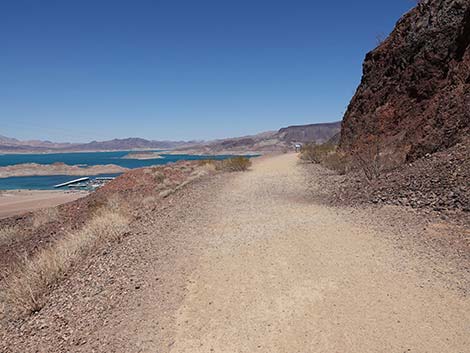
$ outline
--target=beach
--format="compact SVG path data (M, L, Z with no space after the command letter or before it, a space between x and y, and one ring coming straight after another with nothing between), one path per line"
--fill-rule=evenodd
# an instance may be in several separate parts
M22 214L31 211L43 208L51 207L76 200L87 195L89 193L85 191L69 191L47 190L9 190L7 191L0 192L0 219Z

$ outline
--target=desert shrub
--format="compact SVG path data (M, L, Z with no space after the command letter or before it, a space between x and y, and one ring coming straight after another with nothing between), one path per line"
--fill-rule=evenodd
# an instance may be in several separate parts
M252 164L250 159L246 157L235 157L223 160L216 163L216 169L218 170L232 172L247 171Z
M352 154L353 168L361 170L368 181L371 181L376 179L385 171L393 169L395 165L392 165L392 159L386 158L382 152L381 145L377 137L370 137L364 146L353 151Z
M117 212L121 209L123 205L123 201L121 197L117 194L114 194L109 197L108 198L103 208L101 210L106 209Z
M302 160L318 164L323 162L324 159L330 154L335 152L337 146L327 143L318 145L314 143L310 143L304 145L301 150L300 157Z
M154 173L154 178L156 183L162 183L165 179L165 175L160 171L158 171Z
M88 211L92 216L95 215L99 214L103 209L107 208L108 203L108 199L105 196L101 195L95 195L97 196L93 198L88 201Z
M14 239L19 237L21 232L18 226L2 226L0 229L0 246L3 245L7 245L11 244L14 240Z
M332 170L341 175L347 174L352 168L351 164L351 160L350 156L344 153L339 151L334 152L330 153L325 156L322 161L322 165L331 170Z
M47 295L58 281L63 278L73 265L77 264L80 260L100 247L119 240L128 230L128 220L120 214L108 211L94 218L79 231L61 239L50 247L41 251L34 256L24 260L17 270L7 276L5 280L5 289L2 293L2 301L8 303L16 309L30 313L40 310L45 303Z
M59 211L57 207L52 207L50 208L42 209L34 213L32 221L34 229L35 228L37 228L45 224L55 221L59 218Z
M198 160L197 164L199 165L197 166L201 166L214 165L216 164L216 161L214 160L209 159L205 159L203 160Z

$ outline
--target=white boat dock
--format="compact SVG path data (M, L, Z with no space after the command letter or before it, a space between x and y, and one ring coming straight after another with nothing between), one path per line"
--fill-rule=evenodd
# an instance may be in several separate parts
M91 178L87 177L83 177L83 178L76 179L71 181L60 184L55 185L54 188L59 188L73 184L79 183L85 181L87 181Z

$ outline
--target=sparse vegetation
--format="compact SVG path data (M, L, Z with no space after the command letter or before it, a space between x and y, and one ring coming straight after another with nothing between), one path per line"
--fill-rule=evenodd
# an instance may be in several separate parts
M0 246L3 245L7 245L11 243L16 238L20 235L20 231L19 227L15 226L5 226L0 229Z
M366 146L352 152L352 160L354 169L361 170L368 181L372 181L380 177L384 172L393 170L403 162L399 159L399 155L391 153L386 154L376 136L368 139Z
M77 263L84 257L106 244L118 241L128 230L128 219L116 212L108 211L102 213L94 218L79 231L62 238L50 247L43 250L30 258L26 258L17 270L7 276L5 280L6 289L2 294L2 301L12 305L15 309L30 313L40 310L44 305L46 296L57 281L64 277L73 265Z
M216 170L230 172L246 171L251 167L252 163L250 159L246 157L238 156L240 157L233 157L228 159L222 160L201 160L198 162L199 166L202 166L208 169L214 168Z
M336 146L328 143L318 145L314 143L310 143L303 146L301 150L300 158L306 161L318 164L323 162L328 155L334 153L336 150Z
M300 158L305 161L311 162L317 164L321 164L327 168L336 172L339 174L343 175L350 171L352 166L350 156L345 153L338 150L336 145L329 143L319 145L313 144L308 144L302 147Z
M160 183L161 183L165 180L165 176L162 172L158 171L157 172L156 171L154 175L155 181L155 182L159 184Z
M54 207L50 208L48 208L40 210L34 213L34 216L32 221L34 229L35 228L37 228L43 225L57 220L59 216L59 212L58 208Z
M346 174L351 171L361 171L369 182L376 179L384 172L392 170L402 163L394 158L392 154L387 155L382 151L380 143L372 137L365 147L348 153L338 150L336 145L325 143L327 144L317 145L313 143L304 145L300 154L300 158L305 161L322 165L329 169L334 171L341 175Z
M380 175L382 171L382 168L380 156L380 149L378 144L370 144L365 148L360 150L353 153L353 160L355 165L361 170L368 181L376 180Z
M219 170L231 172L247 171L252 164L250 159L246 157L235 157L220 161L219 160L216 164L216 169Z
M340 175L344 175L348 173L352 168L351 161L351 157L345 153L337 150L326 155L321 163L327 168L334 171Z

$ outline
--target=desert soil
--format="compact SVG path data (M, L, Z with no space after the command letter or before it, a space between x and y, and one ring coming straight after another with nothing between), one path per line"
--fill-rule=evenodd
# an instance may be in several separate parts
M408 224L400 210L391 209L397 217L391 226L386 220L391 211L330 207L314 201L306 187L306 172L293 153L256 160L250 172L218 177L190 187L168 201L159 211L142 218L141 225L121 244L103 255L104 259L95 258L83 274L70 277L54 294L44 309L8 336L11 351L34 352L231 352L446 352L465 353L470 345L470 302L466 291L468 272L457 270L452 261L436 256L428 249L411 249L419 224Z
M43 208L51 207L70 202L87 195L87 192L72 192L41 190L13 190L7 191L0 192L0 219L23 214L27 212L37 210Z

